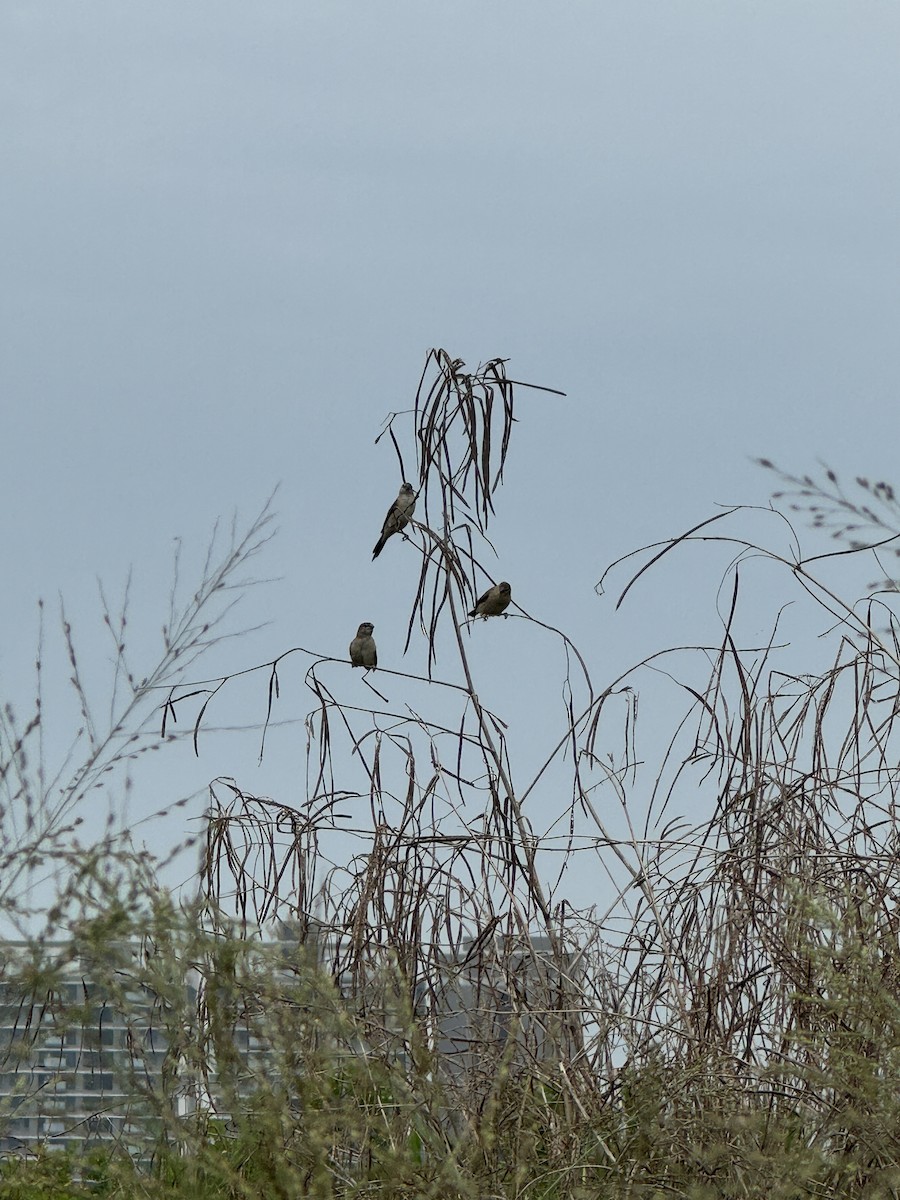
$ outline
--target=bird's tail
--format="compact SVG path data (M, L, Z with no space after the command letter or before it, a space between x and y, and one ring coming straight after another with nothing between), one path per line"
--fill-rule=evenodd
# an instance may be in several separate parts
M387 538L385 537L381 537L374 548L372 556L373 561L379 556L386 542Z

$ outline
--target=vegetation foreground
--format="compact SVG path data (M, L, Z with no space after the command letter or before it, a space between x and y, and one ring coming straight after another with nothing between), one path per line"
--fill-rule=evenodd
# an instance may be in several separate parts
M386 549L422 562L406 643L421 656L420 684L435 695L435 713L393 712L378 689L393 673L382 664L370 682L372 709L335 691L334 659L294 646L273 662L197 684L191 667L220 640L236 576L269 539L269 511L208 556L201 584L170 612L156 669L131 671L125 646L125 612L102 611L116 645L115 682L101 710L90 701L69 623L62 625L80 714L81 766L50 770L44 760L42 698L21 725L9 706L0 717L0 910L23 944L2 961L3 1014L16 1033L1 1049L0 1136L29 1112L63 1112L67 1065L35 1073L32 1050L51 1028L58 1046L89 1046L97 995L123 1019L128 1054L115 1057L114 1093L128 1120L111 1140L75 1123L0 1160L0 1197L344 1198L370 1196L444 1200L564 1200L593 1197L900 1197L900 886L895 718L900 709L900 641L894 607L897 588L883 566L900 536L900 510L889 485L857 480L854 500L828 471L822 481L785 476L767 517L785 532L781 551L733 529L753 514L733 510L610 568L622 598L691 542L725 554L718 643L654 653L599 689L571 640L511 604L507 614L564 648L560 723L532 780L518 780L501 717L483 706L464 630L487 573L480 562L513 431L514 386L499 359L471 374L440 350L430 355L408 424L386 428L399 461L414 448L419 508ZM205 728L220 692L265 681L257 727L263 752L284 673L299 660L314 704L306 719L306 798L294 805L254 796L228 780L211 784L197 888L177 898L158 883L170 859L155 862L113 823L89 846L78 841L80 815L101 789L113 797L148 749L188 736L202 756ZM767 637L742 648L743 589L759 564L785 580ZM637 746L638 689L669 688L665 747ZM581 912L566 904L565 879L576 868L603 872L603 903ZM792 522L798 512L840 541L840 551L803 557ZM780 637L781 608L792 599L807 606L812 648ZM341 804L366 801L369 820L352 830L362 848L346 855ZM855 562L883 575L857 602L840 597ZM533 793L562 817L552 836L533 832ZM161 1048L159 1069L148 1069L148 1041ZM81 993L67 984L75 963L85 980Z

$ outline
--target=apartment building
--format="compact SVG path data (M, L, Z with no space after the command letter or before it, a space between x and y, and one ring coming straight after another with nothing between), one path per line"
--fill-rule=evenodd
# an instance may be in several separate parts
M44 962L56 963L50 974L38 974L30 991L23 984L30 950L26 943L0 942L0 1153L21 1153L40 1145L81 1149L95 1142L119 1141L134 1153L143 1153L159 1109L185 1116L200 1107L228 1121L218 1094L214 1062L197 1067L196 1047L203 1029L201 975L186 965L183 980L171 981L179 995L188 1055L170 1041L179 1035L178 1022L149 987L140 984L143 948L137 943L115 947L116 970L105 960L101 971L89 956L73 956L71 943L44 946ZM433 987L417 989L419 1016L427 1021L448 1081L484 1071L514 1035L525 1063L553 1056L572 1033L561 1033L561 1022L569 1026L564 982L545 939L536 939L524 950L500 946L496 954L474 959L467 944L460 955L439 961ZM229 1043L241 1064L248 1092L276 1076L271 1054L252 1012L229 1016ZM287 928L279 942L287 978L297 963L298 945ZM312 951L313 960L328 960L330 945L324 937ZM308 964L310 943L298 951ZM377 1008L380 989L374 989L370 1000ZM165 1103L154 1104L165 1086Z
M21 1151L40 1143L68 1147L114 1138L128 1144L139 1117L145 1130L147 1111L141 1096L161 1077L167 1047L155 1019L156 1000L145 989L125 987L117 1005L94 980L90 963L77 959L61 962L45 989L37 985L26 995L21 985L21 960L29 953L25 943L5 942L0 945L4 982L0 983L0 1153ZM71 948L59 946L60 955ZM46 946L51 956L57 947Z

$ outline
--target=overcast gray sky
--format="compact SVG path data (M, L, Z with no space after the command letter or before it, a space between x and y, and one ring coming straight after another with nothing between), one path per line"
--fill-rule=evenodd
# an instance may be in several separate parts
M410 405L427 348L439 345L470 363L507 356L512 376L565 390L567 399L524 392L495 534L504 577L527 610L568 630L590 659L598 685L659 642L702 639L714 625L715 589L698 590L693 559L674 564L640 609L618 613L591 588L610 559L708 517L719 503L765 503L772 481L750 461L762 453L801 473L823 458L845 474L896 477L900 291L900 10L894 3L640 3L234 3L6 2L0 13L0 341L5 585L0 596L0 692L25 708L38 598L66 594L89 659L101 655L100 633L89 633L98 574L114 589L134 565L135 637L151 647L162 620L174 537L183 536L197 560L215 517L254 513L278 482L279 534L258 569L281 580L250 598L247 619L270 627L221 653L217 670L243 667L299 643L340 656L361 619L374 621L382 664L398 664L416 563L395 540L374 565L370 550L399 479L390 447L372 445L386 413ZM484 693L517 728L544 682L558 695L558 651L536 651L523 624L497 622L475 632L485 649ZM222 773L274 795L296 771L304 741L296 732L255 775L228 739L197 764L189 756L132 803L138 816ZM310 705L297 681L280 715L301 718Z

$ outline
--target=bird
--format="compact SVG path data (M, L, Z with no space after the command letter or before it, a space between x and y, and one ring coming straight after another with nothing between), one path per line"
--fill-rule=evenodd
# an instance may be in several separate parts
M488 589L478 600L474 608L469 613L469 617L485 617L501 615L511 601L511 587L508 582L503 581Z
M359 625L356 636L351 642L349 648L349 655L353 667L363 667L367 669L374 669L377 665L377 651L375 642L372 636L374 625L370 622L364 622Z
M417 496L410 482L403 482L397 497L387 512L383 525L380 538L374 548L372 556L373 560L378 557L387 541L392 535L403 530L408 523L415 509Z

